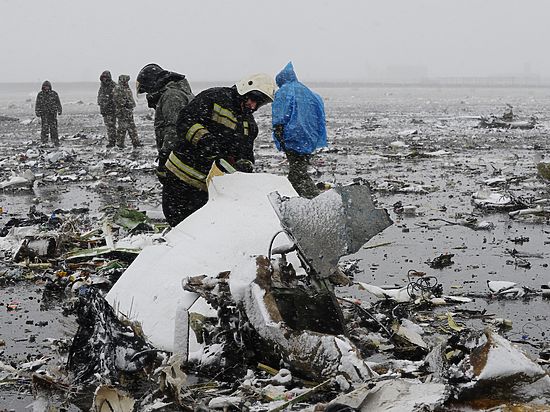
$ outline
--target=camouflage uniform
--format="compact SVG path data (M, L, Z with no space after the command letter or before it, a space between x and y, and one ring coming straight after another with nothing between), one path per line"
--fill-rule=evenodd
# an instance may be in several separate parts
M178 140L176 129L176 124L180 110L188 104L194 97L187 79L170 82L159 92L161 96L156 104L154 124L157 149L159 153L163 152L167 155L176 147Z
M308 172L308 168L311 160L311 155L307 155L299 154L288 149L285 153L289 164L289 170L288 179L298 194L305 198L311 199L320 194L320 189L316 186Z
M119 75L119 83L114 90L114 97L116 112L116 116L118 124L117 139L117 146L123 148L127 131L134 147L142 146L138 138L137 131L133 116L133 110L136 105L130 88L128 82L130 78L128 75Z
M47 143L49 135L54 145L59 146L57 119L57 115L62 113L62 108L58 94L52 90L50 81L45 80L42 85L42 89L37 95L35 107L35 115L41 118L41 139L42 143Z
M189 83L184 75L178 73L165 70L157 64L151 63L143 67L138 74L137 79L137 93L146 93L148 106L155 109L154 128L159 159L165 159L169 156L170 151L174 149L178 141L176 129L176 124L180 110L188 104L194 97ZM160 162L156 172L161 183L164 183L166 175L164 168L164 163Z
M117 132L116 127L116 114L114 98L114 91L116 84L112 79L110 71L104 71L100 77L101 84L98 92L97 103L100 108L100 112L103 117L103 120L107 130L108 143L106 147L112 147L115 145Z

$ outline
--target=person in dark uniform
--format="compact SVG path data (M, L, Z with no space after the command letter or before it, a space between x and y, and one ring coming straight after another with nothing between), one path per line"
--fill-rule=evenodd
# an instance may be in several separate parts
M53 90L50 82L47 80L43 82L41 90L37 96L35 106L35 112L36 116L41 118L41 142L44 144L48 142L48 134L54 146L59 146L57 115L62 115L62 106L57 92Z
M155 109L154 126L157 150L160 158L166 159L171 151L177 144L177 140L176 124L180 110L188 104L194 97L189 83L184 75L178 73L165 70L157 64L152 63L143 67L138 74L137 79L137 94L145 93L149 107ZM165 175L164 166L157 168L157 175L162 184L165 179Z
M138 138L137 129L134 120L133 112L136 105L132 92L129 85L130 76L122 74L118 79L118 83L114 89L114 99L118 130L117 131L117 145L120 149L125 147L125 137L127 132L134 148L141 147L142 145Z
M117 134L116 127L116 115L114 97L114 91L116 84L112 79L110 71L106 70L100 75L100 87L98 91L97 102L100 108L100 112L103 117L104 123L106 127L108 140L107 147L114 147L116 143L116 138Z

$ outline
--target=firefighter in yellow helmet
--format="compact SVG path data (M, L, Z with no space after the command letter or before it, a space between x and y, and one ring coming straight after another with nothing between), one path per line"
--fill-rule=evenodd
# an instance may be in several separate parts
M172 226L176 225L207 202L208 198L206 177L215 160L223 159L240 171L251 172L254 161L253 145L259 130L252 114L260 107L272 102L276 86L272 78L265 74L256 74L245 78L230 87L219 87L207 89L199 94L186 106L180 112L177 124L178 145L168 154L161 156L159 164L167 174L163 186L163 211L168 222Z

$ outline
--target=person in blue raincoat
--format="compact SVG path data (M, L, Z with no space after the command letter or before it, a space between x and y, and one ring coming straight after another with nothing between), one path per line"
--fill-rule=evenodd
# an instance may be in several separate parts
M324 104L322 98L303 84L299 82L291 61L286 66L276 77L276 82L279 88L276 92L272 107L273 139L278 151L284 151L287 157L289 165L288 179L301 197L310 198L317 196L320 192L307 172L312 153L317 149L327 146Z

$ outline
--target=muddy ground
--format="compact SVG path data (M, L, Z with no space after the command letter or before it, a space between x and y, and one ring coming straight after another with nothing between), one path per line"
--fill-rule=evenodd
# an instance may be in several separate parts
M388 209L395 224L370 241L363 250L345 260L359 259L355 280L378 285L406 284L408 270L421 271L437 277L446 294L472 295L474 301L459 308L484 311L497 317L511 319L513 327L502 334L536 357L542 345L548 345L548 319L550 301L538 294L520 299L498 299L488 297L487 280L509 280L538 291L550 281L549 263L550 226L545 218L510 219L507 213L481 210L471 204L471 194L487 187L484 180L496 177L508 178L508 189L517 195L549 196L548 183L537 177L536 163L549 154L548 136L550 129L550 89L542 88L340 87L319 87L315 89L325 98L330 148L318 154L313 161L315 180L330 183L347 183L360 176L370 182L380 205ZM88 217L98 219L111 207L123 206L150 211L160 211L160 188L153 174L155 154L151 112L143 99L139 101L135 116L143 148L107 150L105 132L95 101L96 84L61 84L56 88L65 107L59 122L63 159L54 163L43 161L43 156L56 152L54 147L39 147L39 121L32 120L34 93L32 85L0 85L0 114L20 120L0 122L0 181L7 179L12 171L32 170L38 177L33 190L17 191L6 189L0 192L0 228L12 217L24 217L31 206L48 215L57 209L89 208ZM56 360L59 345L68 345L76 328L74 317L62 315L64 298L44 293L44 282L37 273L24 272L5 261L0 267L0 338L5 344L0 347L0 361L17 365L46 355ZM270 114L264 107L257 115L260 133L256 146L256 171L286 174L285 158L274 150L269 134ZM477 127L481 115L502 114L509 103L519 119L537 118L537 126L530 130L485 129ZM34 400L29 385L6 385L0 385L0 410L22 410ZM471 215L494 224L494 229L475 231L464 226L449 224ZM444 253L453 253L454 265L433 270L426 262ZM423 186L423 193L403 193L388 190L388 182ZM340 294L374 302L375 298L355 288L342 288ZM456 319L469 326L483 329L484 319L473 319L463 311ZM522 266L509 252L513 249L535 255L526 258L531 267ZM393 205L399 201L406 207L408 213L395 213ZM432 156L415 156L414 153L446 151Z

